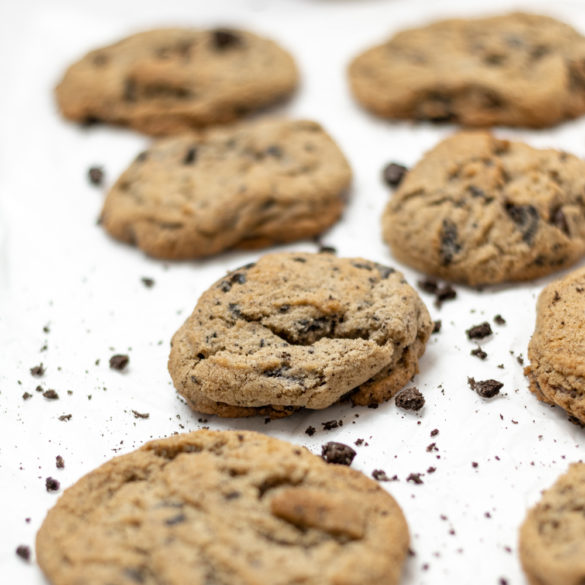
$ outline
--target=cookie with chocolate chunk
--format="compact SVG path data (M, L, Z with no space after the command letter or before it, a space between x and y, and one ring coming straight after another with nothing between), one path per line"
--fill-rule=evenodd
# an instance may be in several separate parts
M585 425L585 269L582 268L571 273L562 279L548 285L541 293L537 303L536 326L528 347L529 366L524 369L530 383L530 390L541 400L547 403L559 405Z
M436 122L452 122L471 127L501 125L536 127L546 127L585 114L585 38L568 25L549 17L533 14L514 13L487 18L443 20L423 27L400 32L384 43L366 51L353 60L349 68L350 86L357 100L370 111L385 118L426 120Z
M208 256L230 248L255 248L315 236L332 225L342 212L351 178L351 170L342 152L320 125L312 121L262 120L204 132L160 139L138 157L120 177L107 196L101 216L102 225L115 238L138 246L148 254L160 258L181 259Z
M257 433L229 431L200 431L149 442L134 452L115 458L93 471L66 490L54 508L50 510L37 535L36 547L38 564L53 585L153 584L194 585L253 583L260 585L289 585L296 582L311 585L398 585L410 538L406 521L397 503L379 484L347 466L328 463L301 447Z
M156 29L132 35L114 44L91 51L68 69L56 89L57 103L65 118L81 123L98 121L127 126L147 134L160 135L174 134L207 125L232 121L250 111L269 105L290 95L298 83L297 68L290 54L270 40L242 30L220 28L212 30L182 29Z
M565 474L559 477L553 486L545 492L539 502L528 512L519 534L519 554L523 569L531 585L582 585L585 581L585 463L572 463Z
M235 270L217 282L201 296L192 314L174 336L169 361L169 370L178 391L199 411L224 416L244 416L256 414L283 416L299 408L322 409L349 395L355 404L369 405L388 400L413 377L433 326L426 308L417 294L395 270L361 258L342 259L330 254L278 253L264 256L257 263Z
M473 285L532 279L556 271L573 263L585 253L585 162L575 156L555 150L537 150L523 143L500 140L485 131L459 133L444 140L428 153L408 174L387 205L382 220L384 238L398 259L426 273Z

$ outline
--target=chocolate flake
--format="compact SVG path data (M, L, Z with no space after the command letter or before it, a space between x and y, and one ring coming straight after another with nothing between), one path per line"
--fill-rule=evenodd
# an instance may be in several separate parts
M490 325L487 321L477 325L473 326L465 331L469 339L482 339L492 334L493 333Z
M505 210L508 215L522 233L522 238L524 242L530 245L538 228L539 216L538 210L533 205L517 205L510 203L506 203Z
M382 175L385 183L391 187L397 187L402 181L408 170L406 166L393 162L391 162L384 167Z
M347 445L337 442L332 441L322 445L322 450L321 457L328 463L332 463L350 466L353 460L356 455L356 451Z
M497 395L502 387L503 387L503 383L493 379L491 379L480 381L476 381L473 377L468 377L468 383L471 389L477 392L477 394L483 398L491 398Z
M416 387L412 387L403 391L397 395L395 400L396 406L405 410L409 410L418 411L424 406L425 402L424 396L422 394Z
M124 369L127 365L129 361L128 355L116 354L111 357L109 361L110 368L116 370L120 371Z
M132 412L135 418L146 419L148 419L150 415L149 413L141 413L135 410L132 410Z
M443 219L440 235L440 240L439 255L440 261L443 266L447 266L451 264L454 258L461 251L461 246L458 240L458 232L457 225L452 221L448 219Z
M102 167L97 166L93 166L88 169L88 178L91 184L95 186L101 186L103 182L104 178L104 172Z

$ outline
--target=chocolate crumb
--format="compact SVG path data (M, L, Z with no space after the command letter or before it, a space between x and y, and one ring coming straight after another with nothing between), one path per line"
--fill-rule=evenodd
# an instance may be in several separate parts
M129 361L129 357L127 355L117 354L111 357L109 361L110 368L116 370L120 371L124 369L127 365Z
M307 436L312 436L314 435L316 431L315 427L311 426L308 426L305 430L305 434L309 435Z
M478 468L479 464L477 463L479 462L473 461L471 465L472 465L473 468Z
M438 449L435 442L432 443L431 443L426 447L426 451L429 452L438 451Z
M358 438L355 442L354 444L357 446L360 446L364 444L364 439L362 438Z
M498 394L503 385L504 384L494 379L490 379L481 381L476 381L473 377L468 377L468 383L471 389L477 392L478 395L484 398L491 398Z
M42 363L40 365L30 368L30 373L32 376L39 377L43 376L45 372L45 370Z
M494 322L498 325L502 325L506 324L506 320L499 314L497 314L494 318Z
M51 477L47 477L45 481L45 485L47 492L51 492L58 491L60 488L60 482L57 480Z
M67 422L67 421L71 420L72 416L72 414L66 414L58 417L58 420L61 421Z
M438 284L436 280L431 278L426 278L428 279L422 280L417 282L417 284L421 290L430 294L435 294L438 288Z
M53 400L59 399L59 396L57 392L53 389L49 389L42 393L43 397L44 397L48 399Z
M321 457L328 463L332 463L350 466L353 460L356 455L356 451L347 445L337 442L329 442L321 446L322 450Z
M335 420L332 420L324 422L321 423L325 431L326 430L331 430L339 427L343 425L343 423L340 419L340 421Z
M150 415L149 413L141 413L135 410L132 410L132 412L135 418L148 419Z
M403 391L396 396L395 402L398 407L407 410L419 411L424 406L425 402L424 396L421 393L416 387L412 387Z
M386 164L383 170L382 174L384 182L388 185L392 187L397 187L402 181L408 170L406 166L393 162Z
M490 325L487 321L477 325L473 326L466 330L467 335L469 339L482 339L492 334L492 330Z
M102 167L96 166L91 166L88 171L88 178L91 184L95 186L101 186L103 182L104 178L104 172Z
M441 320L437 320L433 322L433 327L432 332L433 334L441 332L442 322Z
M445 284L438 288L435 294L436 297L435 304L439 309L445 301L452 300L456 298L457 294L455 289L449 284Z
M433 437L439 434L439 430L438 429L434 429L430 432L430 436Z
M28 392L24 392L22 396L23 400L27 400L31 398L32 396L33 395Z
M145 287L150 288L152 288L153 287L155 283L154 279L147 277L142 277L141 280Z
M16 555L26 562L30 561L31 555L31 550L29 546L25 545L19 545L16 549Z
M480 347L478 345L478 347L472 350L471 350L470 354L482 360L486 359L488 354Z
M58 469L62 469L65 467L65 463L63 457L59 455L57 455L56 458L56 466Z
M520 365L524 365L524 359L522 355L521 354L516 357L516 359L518 364Z
M427 469L427 473L430 474L434 473L436 470L436 468L431 466Z
M421 478L422 474L420 473L410 473L406 480L408 482L412 482L416 484L423 484L423 480Z
M392 481L397 481L398 479L397 475L395 475L391 478L387 475L385 471L381 469L376 469L372 471L372 477L377 481L385 482Z

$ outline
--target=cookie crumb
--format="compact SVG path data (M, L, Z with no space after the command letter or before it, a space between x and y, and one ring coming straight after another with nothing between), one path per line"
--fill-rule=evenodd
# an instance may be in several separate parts
M88 171L88 178L91 184L95 186L101 186L103 182L104 178L104 174L103 167L97 166L91 166Z
M396 406L405 410L409 410L418 411L424 406L425 402L424 396L422 394L416 387L412 387L403 391L397 395L395 400Z
M29 546L25 545L19 545L16 549L16 555L26 562L29 562L31 557L31 550Z
M321 446L322 450L321 457L328 463L332 463L350 466L353 460L356 455L356 451L347 445L337 442L329 442Z
M486 321L478 325L473 326L465 331L469 339L482 339L492 334L493 333L490 324Z
M491 379L480 381L476 381L473 377L468 377L468 383L471 389L477 392L478 395L484 398L491 398L497 395L502 387L503 387L503 383L493 379Z
M477 357L482 360L486 359L488 354L482 348L478 346L478 347L470 351L470 355Z
M390 162L384 168L382 172L383 179L385 183L391 187L397 187L402 181L404 177L408 171L407 167L398 163Z
M57 480L51 477L47 477L45 481L45 485L47 492L51 492L58 491L60 488L60 482Z
M120 371L124 369L127 365L129 361L128 355L122 354L116 354L111 357L109 361L110 368L116 370Z

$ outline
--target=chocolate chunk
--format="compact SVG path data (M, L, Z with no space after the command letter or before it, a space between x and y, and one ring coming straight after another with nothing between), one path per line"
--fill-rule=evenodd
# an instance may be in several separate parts
M568 236L570 236L569 228L566 217L561 206L551 210L550 218L550 222Z
M396 187L400 184L408 170L409 169L405 166L397 163L391 162L384 167L382 175L385 183L392 187Z
M56 467L60 469L62 469L65 467L65 463L63 457L59 455L57 455L56 458Z
M482 339L492 334L492 330L490 325L487 321L477 325L473 326L465 331L469 339Z
M110 368L116 370L120 371L124 369L127 365L129 361L128 355L116 354L111 357L109 361Z
M510 203L506 203L505 210L508 215L520 230L522 233L522 240L528 244L531 244L538 227L539 217L538 211L533 205L515 205Z
M440 242L439 253L440 261L443 266L447 266L451 264L454 258L461 250L461 246L458 241L458 232L456 224L452 221L448 219L443 219L442 226L440 233Z
M343 424L342 421L332 420L324 422L321 423L325 431L326 430L331 430L337 428Z
M215 49L220 50L224 50L228 48L236 47L242 43L241 37L232 31L227 29L221 28L213 31L212 32L213 45Z
M423 484L423 481L421 477L423 475L420 473L410 473L406 480L408 482L412 482L416 484Z
M53 389L49 389L44 392L43 393L43 397L44 397L51 400L55 400L59 399L59 396L57 392Z
M190 147L187 151L183 160L183 164L188 165L194 164L196 160L197 156L197 148L195 147Z
M16 555L26 562L30 561L31 555L31 550L29 546L25 545L19 545L16 549Z
M503 387L503 383L493 379L491 379L480 381L476 381L473 377L468 377L468 383L471 389L477 392L477 394L483 398L491 398L497 395L502 387Z
M91 184L95 186L101 186L103 182L104 178L104 172L102 167L93 166L88 169L88 178Z
M337 442L329 442L321 446L322 450L321 457L328 463L332 463L350 466L353 460L356 455L356 451L347 445Z
M431 278L427 278L424 280L418 281L417 284L421 290L430 294L436 294L438 288L438 284L436 280Z
M506 320L499 314L497 314L494 318L494 322L498 325L502 325L506 324Z
M154 279L147 277L142 277L141 280L145 287L150 288L152 288L153 287L155 283Z
M478 345L478 347L472 350L471 350L470 354L482 360L486 359L488 354L480 347Z
M442 322L441 320L437 320L433 322L433 327L432 332L433 334L441 332Z
M30 368L30 372L32 376L39 377L43 376L45 372L45 370L42 363L40 365Z
M403 391L396 396L395 402L397 407L407 410L411 410L418 411L424 406L425 402L424 396L421 393L416 387L412 387Z
M276 145L272 145L267 148L265 152L267 155L272 156L276 158L282 158L283 154L283 153L282 149L278 146Z
M444 284L437 289L435 293L436 299L435 304L440 308L445 301L450 300L454 300L457 295L456 290L452 286L448 284Z
M60 488L60 482L57 480L51 477L47 477L45 481L45 486L47 491L50 492L58 491Z
M312 436L314 435L316 431L315 427L311 426L308 426L305 430L305 434L309 435L307 436Z

